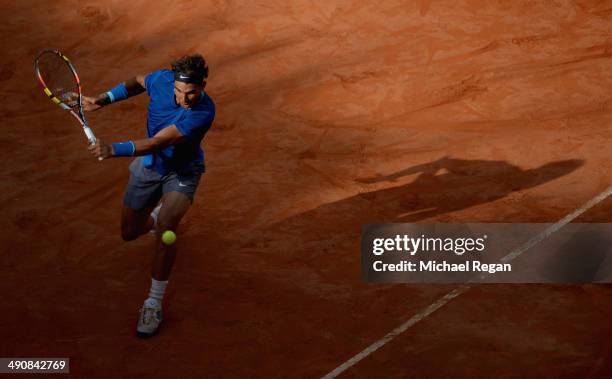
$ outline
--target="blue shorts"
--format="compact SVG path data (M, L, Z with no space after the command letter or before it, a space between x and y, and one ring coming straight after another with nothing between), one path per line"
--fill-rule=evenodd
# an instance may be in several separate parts
M195 163L183 170L170 172L166 175L162 175L155 171L144 166L142 157L138 157L129 165L130 175L124 199L124 204L133 210L140 211L146 208L152 208L156 206L163 195L169 192L179 192L185 194L193 203L193 198L201 177L204 172L204 166L200 163Z

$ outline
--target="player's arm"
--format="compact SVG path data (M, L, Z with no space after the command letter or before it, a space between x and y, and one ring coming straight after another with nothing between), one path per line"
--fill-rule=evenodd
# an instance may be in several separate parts
M108 91L103 93L96 97L91 97L83 96L83 108L87 111L94 111L99 109L114 102L124 100L130 97L138 95L145 92L145 75L138 75L131 78L120 84Z
M90 146L89 149L94 156L104 158L126 156L138 156L153 153L163 149L168 146L182 143L186 141L187 137L183 136L175 125L172 125L163 129L154 136L150 138L131 141L107 144L98 138L96 144Z
M171 145L179 144L184 142L188 139L183 136L175 125L171 125L163 129L151 138L144 139L133 141L135 147L133 156L137 156L144 155L159 151ZM117 156L114 150L115 144L111 145L113 148L113 156Z

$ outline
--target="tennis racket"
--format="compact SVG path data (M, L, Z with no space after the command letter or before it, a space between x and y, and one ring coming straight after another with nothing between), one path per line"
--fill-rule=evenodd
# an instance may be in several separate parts
M66 56L58 50L52 49L45 49L38 54L35 60L35 68L36 74L43 88L44 93L50 98L53 103L70 112L77 120L80 124L90 144L96 144L96 138L87 121L84 115L82 103L82 95L80 81L78 75L74 66ZM99 160L103 160L100 156Z

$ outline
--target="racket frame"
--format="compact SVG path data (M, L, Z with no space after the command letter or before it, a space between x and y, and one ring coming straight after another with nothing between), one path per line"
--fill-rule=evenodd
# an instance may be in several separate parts
M35 60L35 64L34 64L37 77L43 88L43 92L49 97L52 102L58 105L62 108L69 111L81 125L87 139L91 145L96 144L96 138L86 119L83 111L81 85L79 77L73 64L63 53L56 49L45 49L40 51ZM50 53L58 55L67 65L71 71L76 81L78 92L78 113L71 107L58 98L48 87L41 74L38 62L41 56Z

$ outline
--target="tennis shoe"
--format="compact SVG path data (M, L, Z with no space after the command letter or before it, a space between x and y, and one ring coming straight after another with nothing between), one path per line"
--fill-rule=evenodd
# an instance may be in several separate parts
M155 301L150 301L148 300L144 302L143 306L140 310L139 320L137 326L137 336L141 338L149 338L157 334L159 329L160 324L162 320L162 315L161 306Z

